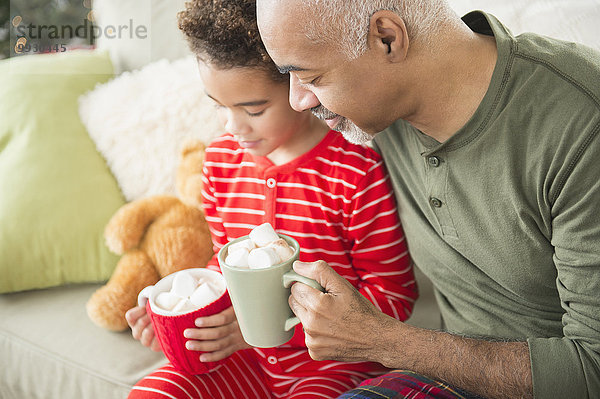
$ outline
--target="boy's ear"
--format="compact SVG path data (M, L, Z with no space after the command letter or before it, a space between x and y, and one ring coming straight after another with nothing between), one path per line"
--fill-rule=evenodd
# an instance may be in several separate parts
M379 10L371 16L368 37L369 48L376 50L381 54L390 62L400 62L404 60L408 52L409 44L409 40L406 27L404 20L392 11L386 10Z

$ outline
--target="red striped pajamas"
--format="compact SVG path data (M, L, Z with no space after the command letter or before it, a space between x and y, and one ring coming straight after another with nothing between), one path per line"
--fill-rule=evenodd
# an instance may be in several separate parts
M262 361L264 355L257 348L239 351L230 356L222 366L208 374L192 375L176 370L170 365L163 367L141 380L134 388L129 398L159 399L170 398L198 398L247 399L286 398L300 399L317 398L333 398L355 387L362 381L377 373L368 373L349 370L343 367L341 371L331 370L324 365L299 371L295 369L287 373L275 365ZM324 363L311 361L311 363Z
M370 148L349 143L338 132L330 131L319 144L307 153L284 165L274 165L265 157L256 157L243 149L231 135L227 134L215 140L206 150L203 174L204 183L203 202L216 253L229 241L247 234L256 226L268 221L279 233L293 237L301 244L300 260L307 262L324 260L383 312L400 320L408 319L417 295L413 272L390 183L380 156ZM355 386L364 379L386 371L382 366L374 363L348 363L312 360L307 351L301 326L297 326L293 338L282 346L270 349L256 348L236 353L219 369L206 375L186 376L168 366L145 378L137 384L129 397L158 398L182 398L307 397L332 398ZM215 255L207 267L219 270ZM151 394L148 388L164 392ZM300 392L312 392L303 396Z

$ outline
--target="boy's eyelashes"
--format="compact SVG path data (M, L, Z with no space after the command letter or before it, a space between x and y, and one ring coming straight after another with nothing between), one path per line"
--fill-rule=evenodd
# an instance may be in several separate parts
M252 117L257 117L265 113L266 109L266 108L260 111L254 112L252 112L248 110L244 110L246 114ZM225 107L224 105L215 102L214 105L218 110L223 110L228 107Z

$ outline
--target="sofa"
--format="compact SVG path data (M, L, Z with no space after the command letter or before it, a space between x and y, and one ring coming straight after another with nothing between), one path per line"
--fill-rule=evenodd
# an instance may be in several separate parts
M0 280L0 399L74 399L125 398L134 382L166 362L163 354L150 351L132 338L130 332L111 332L94 325L87 316L84 304L109 277L119 258L107 250L102 235L105 224L118 208L129 201L156 194L173 193L178 146L188 138L199 138L207 142L219 132L219 124L196 76L193 57L189 54L175 24L175 14L183 5L183 0L147 0L132 2L105 0L94 2L97 23L107 25L132 20L148 28L149 36L136 40L99 40L94 49L69 51L64 54L31 55L0 61L0 264L3 276ZM514 33L532 31L600 48L600 2L591 0L513 0L502 2L487 0L454 0L450 2L459 15L476 8L496 14ZM434 286L417 270L420 295L409 323L421 327L437 329L441 324L434 296Z

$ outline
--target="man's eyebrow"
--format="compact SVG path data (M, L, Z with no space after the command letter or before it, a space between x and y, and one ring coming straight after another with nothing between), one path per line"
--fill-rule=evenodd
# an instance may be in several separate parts
M308 69L292 65L285 65L283 66L277 66L277 68L281 74L286 74L292 71L307 71Z

